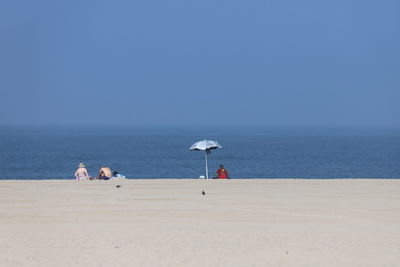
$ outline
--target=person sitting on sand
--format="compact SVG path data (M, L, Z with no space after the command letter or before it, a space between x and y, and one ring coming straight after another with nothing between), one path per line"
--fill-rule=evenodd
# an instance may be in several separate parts
M217 173L217 179L229 179L229 176L227 171L221 163L219 170L218 168Z
M75 173L76 180L85 180L90 179L90 177L86 168L85 164L81 163L80 163L78 168Z
M102 166L99 171L97 178L98 179L103 180L107 180L111 179L112 175L111 169L110 168L106 166Z

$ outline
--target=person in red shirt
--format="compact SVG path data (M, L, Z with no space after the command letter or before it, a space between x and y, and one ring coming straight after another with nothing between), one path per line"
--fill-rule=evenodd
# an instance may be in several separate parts
M217 171L217 179L229 179L229 176L227 171L222 164L221 166L220 164L220 167Z

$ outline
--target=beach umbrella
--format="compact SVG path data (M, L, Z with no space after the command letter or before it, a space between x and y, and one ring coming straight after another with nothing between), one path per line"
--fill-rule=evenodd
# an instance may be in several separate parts
M205 152L205 159L206 175L206 179L208 179L208 154L212 153L211 152L211 150L216 149L222 148L222 147L218 142L210 140L202 140L204 141L199 141L195 143L191 146L189 150L192 151L196 151L196 150Z

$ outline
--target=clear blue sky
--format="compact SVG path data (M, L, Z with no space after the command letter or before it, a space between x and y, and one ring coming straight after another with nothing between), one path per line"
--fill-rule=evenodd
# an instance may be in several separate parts
M400 127L400 1L318 1L251 1L217 0L190 1L186 0L138 1L52 1L32 1L4 0L0 5L0 124L80 124L163 125L167 124L188 125L194 124L247 125L388 126Z

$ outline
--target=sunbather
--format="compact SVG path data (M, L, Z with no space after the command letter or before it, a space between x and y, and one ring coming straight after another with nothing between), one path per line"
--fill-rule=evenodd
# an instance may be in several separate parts
M85 180L90 179L90 177L86 168L85 164L81 163L80 163L78 168L75 173L76 180Z
M112 177L112 173L110 168L106 166L102 166L99 171L99 173L97 177L97 179L104 180L108 180Z

